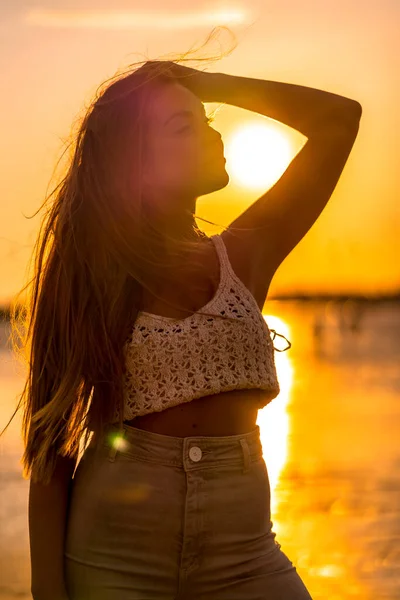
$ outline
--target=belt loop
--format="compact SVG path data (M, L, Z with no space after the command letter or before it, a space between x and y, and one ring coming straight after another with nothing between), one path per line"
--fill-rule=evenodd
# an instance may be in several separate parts
M250 467L250 453L247 441L247 440L243 438L239 440L242 447L243 454L244 460L244 464L243 473L245 473L249 471Z

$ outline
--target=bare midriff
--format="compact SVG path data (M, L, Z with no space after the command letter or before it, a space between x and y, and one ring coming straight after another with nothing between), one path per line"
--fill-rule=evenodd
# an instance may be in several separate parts
M265 390L253 389L242 389L229 391L202 397L164 410L159 412L155 412L124 421L127 425L155 433L177 437L206 436L225 436L242 434L255 429L258 411L265 402L269 394Z
M205 396L186 402L170 408L124 421L128 425L151 432L178 437L203 436L212 436L216 437L242 434L255 429L258 411L271 397L268 391L259 389L238 389ZM186 297L187 310L197 311L207 303L215 294L220 276L217 254L212 243L205 244L203 253L204 269L203 293L196 292L195 298ZM254 294L256 290L256 285L250 278L247 264L240 264L240 258L243 253L239 251L235 252L228 237L224 238L232 266L249 290ZM173 318L184 318L187 314L177 311L171 314L171 308L144 292L145 304L144 311ZM184 276L185 290L190 293L191 287L189 278ZM173 301L182 301L178 297L168 298ZM210 275L212 286L210 291Z

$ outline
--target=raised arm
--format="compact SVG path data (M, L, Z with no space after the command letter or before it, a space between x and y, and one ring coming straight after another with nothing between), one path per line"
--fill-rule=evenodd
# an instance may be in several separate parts
M357 136L362 110L360 102L329 92L293 84L215 73L207 73L190 69L179 65L180 81L185 84L205 102L223 102L253 111L282 122L304 134L309 139L275 185L263 194L248 208L234 220L222 235L231 252L239 257L256 292L258 304L263 305L274 273L285 258L309 230L323 210L334 191Z
M341 114L343 124L349 121L352 125L361 115L361 106L358 101L326 91L305 86L261 79L238 76L221 73L210 73L189 68L172 62L174 74L178 77L179 82L191 89L203 102L222 102L255 112L286 124L310 138L327 121L332 114Z

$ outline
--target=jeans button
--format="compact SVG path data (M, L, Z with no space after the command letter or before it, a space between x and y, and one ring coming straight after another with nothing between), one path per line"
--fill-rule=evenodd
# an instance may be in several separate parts
M200 448L196 446L192 446L189 451L189 455L192 461L197 462L201 460L202 456L202 452Z

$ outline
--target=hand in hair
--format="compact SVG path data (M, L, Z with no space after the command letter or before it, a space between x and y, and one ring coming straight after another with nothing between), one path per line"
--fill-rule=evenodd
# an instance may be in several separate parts
M181 84L200 97L204 89L204 82L205 78L209 78L212 74L193 68L182 65L172 61L164 60L166 61L148 61L138 69L155 76L160 75L165 75L175 79Z

